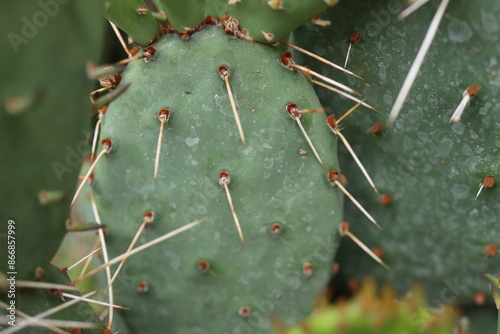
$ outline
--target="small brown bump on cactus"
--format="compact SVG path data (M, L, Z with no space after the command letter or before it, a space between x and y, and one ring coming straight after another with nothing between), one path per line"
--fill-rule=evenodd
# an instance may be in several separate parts
M128 255L135 245L146 227L154 222L155 215L153 211L148 211L144 213L142 223L139 228L124 255ZM108 284L108 285L104 292L106 292L112 285L122 268L129 256L125 256L119 265Z
M332 264L332 274L335 275L339 272L340 266L338 262L336 262Z
M35 281L37 281L41 280L45 273L45 270L43 268L39 267L35 269L34 277Z
M162 109L158 114L158 117L161 123L160 126L160 130L157 144L156 157L155 159L154 174L153 182L155 183L158 175L158 171L160 159L160 156L162 144L164 129L165 124L169 121L171 114L170 110L166 109Z
M465 109L469 104L471 99L479 93L479 86L475 85L471 85L463 92L462 97L462 99L460 103L454 112L449 122L451 123L455 123L460 121L462 115Z
M143 49L143 53L142 55L138 55L130 58L124 59L115 63L114 65L123 65L143 58L144 62L149 63L155 55L156 54L156 50L154 47L150 46Z
M206 218L201 219L197 220L180 227L172 231L154 239L144 244L133 249L130 253L126 254L122 254L108 261L97 267L85 274L74 280L69 283L70 286L73 286L107 268L114 264L118 263L126 257L129 257L145 250L155 245L173 237L198 225L204 222Z
M201 272L205 274L210 274L215 277L218 275L213 271L212 272L210 262L204 259L202 259L197 262L197 269Z
M380 134L382 132L383 128L383 127L382 123L375 123L370 129L370 133L374 135Z
M198 270L202 272L203 273L208 273L210 270L210 265L208 261L203 259L198 261L197 266Z
M273 223L271 226L270 230L271 234L276 236L281 234L282 232L282 227L280 223Z
M231 194L229 189L230 177L229 173L226 171L222 171L219 175L219 184L224 187L233 218L241 241L243 246L244 248L245 246L245 241L239 220L235 210Z
M304 128L301 122L300 118L302 117L302 113L300 113L300 109L296 104L292 103L291 103L286 106L286 110L289 116L294 120L295 120L309 145L313 152L316 158L322 167L324 167L324 165L321 159L310 138Z
M128 48L127 45L124 40L123 37L120 32L116 25L109 21L110 24L114 32L122 47L127 54L130 59L131 57L132 59L133 55Z
M98 109L97 112L98 119L95 126L94 135L92 144L91 155L90 161L93 162L95 158L95 154L100 131L100 127L104 116L107 111L107 105L103 107Z
M279 63L283 66L291 70L293 70L293 66L292 66L294 62L293 61L292 53L288 51L285 51L281 56L279 60Z
M352 32L349 38L349 45L345 61L344 66L346 69L349 58L351 50L353 45L361 40L361 35L359 32L355 31L356 32Z
M342 128L339 128L338 123L335 118L335 115L331 115L326 118L327 124L334 134L340 138L360 169L372 188L377 194L379 194L378 190L375 185L373 181L366 170L363 165L346 139L341 132Z
M495 177L490 175L485 177L484 177L480 184L479 185L479 189L475 197L476 200L484 188L492 188L495 184Z
M102 334L112 334L112 332L109 328L106 328L102 329Z
M71 329L70 327L70 334L83 334L83 332L81 328L76 327L72 327Z
M382 230L381 226L375 220L363 207L345 188L341 183L339 180L339 172L337 171L333 171L333 170L328 172L327 177L329 181L332 186L336 186L354 203L371 222L381 230Z
M312 276L313 272L313 267L311 263L309 262L304 262L302 266L302 272L305 277L309 277Z
M61 202L65 200L66 196L62 191L54 191L42 190L38 192L38 199L40 204L44 206L47 205Z
M221 66L218 68L221 79L225 82L227 91L230 101L231 107L233 112L242 143L243 147L246 147L246 141L245 137L241 123L236 105L232 91L229 81L230 75L229 70L226 66Z
M114 90L118 86L121 81L121 76L118 72L106 75L97 77L97 78L102 88L92 91L89 96L91 103L95 102L94 96L100 93L110 90ZM93 75L92 71L103 71L107 72L108 71L113 72L120 69L112 66L105 66L101 69L90 69L88 65L87 70L89 72L89 76Z
M238 311L238 314L242 317L246 318L250 316L251 310L252 309L248 306L244 305L243 307L242 305Z
M413 13L414 12L419 8L429 1L430 0L415 0L404 10L397 16L398 20L402 20Z
M478 292L474 294L474 301L476 304L477 305L483 305L486 301L486 294L483 292Z
M71 207L73 205L76 199L92 173L100 159L105 155L103 154L109 154L112 149L114 145L112 139L106 138L101 141L102 149L98 156L97 157L93 162L83 179L74 195L73 199L71 203Z
M487 244L483 249L483 254L490 257L495 256L498 252L498 246L495 244Z
M381 196L379 198L379 203L384 206L386 206L392 203L392 195L388 194L381 194Z
M387 123L388 126L392 126L397 118L417 76L420 68L431 45L434 39L442 18L450 0L442 0L430 24L422 44L402 86L391 111Z
M342 222L340 225L339 229L341 236L347 236L352 240L369 255L376 261L381 265L388 270L390 270L389 266L383 262L379 256L378 256L353 234L349 231L349 223L347 222Z
M372 249L373 253L378 257L382 259L384 257L385 253L384 249L380 247L376 247Z
M147 282L148 281L142 280L137 284L137 291L141 293L145 293L149 291L149 286Z
M361 79L364 79L350 71L330 61L311 52L292 44L285 41L280 41L279 43L283 44L296 50L307 55L328 65L334 68L351 75ZM290 61L291 59L291 53L290 55Z

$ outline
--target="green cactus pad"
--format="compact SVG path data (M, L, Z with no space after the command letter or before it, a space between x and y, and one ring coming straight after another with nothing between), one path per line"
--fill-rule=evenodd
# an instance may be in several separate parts
M85 72L85 66L88 61L97 61L100 53L104 23L101 18L102 4L98 1L72 2L55 1L2 3L0 10L8 14L0 21L0 31L9 32L2 42L2 51L1 73L8 79L0 90L0 99L5 106L0 109L0 159L2 163L0 182L3 188L0 198L0 246L3 259L0 263L0 272L17 272L17 279L33 279L36 268L50 261L57 250L65 233L65 222L69 215L69 197L73 194L87 142L90 108L88 95L93 86ZM16 263L12 268L7 265L7 242L12 245L15 240ZM14 234L10 233L7 240L8 226L15 227Z
M193 28L197 26L203 19L205 15L205 0L189 0L185 1L171 0L159 0L170 24L177 30L182 32L186 28Z
M133 308L123 315L131 331L149 333L177 332L220 333L266 333L270 330L269 316L274 313L291 325L310 311L315 297L325 286L331 273L331 261L336 248L342 201L338 190L330 186L326 176L328 169L337 169L335 140L326 125L324 113L303 114L301 121L325 166L319 164L296 123L286 112L286 104L293 103L304 109L321 107L306 76L278 64L283 49L239 40L224 34L221 27L206 27L186 42L175 36L165 36L153 45L158 52L148 64L141 60L130 64L123 75L122 84L132 83L128 90L111 104L103 120L101 139L113 139L113 149L97 164L93 187L102 223L108 225L108 248L113 256L125 252L142 221L145 211L154 211L155 221L138 240L141 244L196 219L207 217L207 221L198 227L129 259L115 284L116 301ZM244 149L237 129L226 85L219 72L219 66L225 66L230 72L229 80L247 142ZM221 171L230 173L229 189L245 240L245 248L240 240L224 188L218 183ZM156 148L160 130L159 110L170 109L170 119L165 125L157 181L153 182ZM149 292L139 292L137 286L142 280L148 284Z
M106 17L124 31L139 45L148 45L155 39L159 29L158 25L151 12L147 8L143 0L108 0L104 2L104 8L106 13Z
M445 302L472 303L474 294L481 291L489 293L481 274L489 272L498 276L498 255L495 251L489 257L483 250L489 244L499 245L499 186L484 189L475 201L479 185L486 175L498 176L500 172L499 147L500 101L499 97L500 9L498 1L487 0L479 2L461 1L451 2L414 85L394 126L383 130L377 135L372 135L369 130L377 121L384 124L436 9L436 4L431 2L403 21L397 21L396 16L404 7L397 1L347 1L326 12L324 18L336 19L336 27L320 28L310 25L296 35L298 44L343 64L348 46L347 40L352 31L362 32L362 40L353 46L348 68L365 78L364 83L351 81L375 107L382 111L379 115L360 111L346 120L344 133L362 160L381 192L392 195L392 203L384 207L368 187L349 156L342 150L341 166L346 169L352 192L384 225L384 232L353 226L353 232L365 241L383 248L386 262L391 266L391 272L386 272L347 239L337 257L345 276L358 278L374 273L381 281L394 283L400 290L406 290L412 281L419 280L425 284L429 298L437 304ZM471 84L480 85L480 91L465 110L460 122L450 125L449 120L462 98L463 91ZM341 111L345 101L324 91L317 91L324 105ZM354 206L346 204L346 220L353 222L362 218ZM308 63L313 69L330 71L316 63ZM328 45L324 41L338 41Z
M323 10L338 3L338 0L279 0L275 1L261 0L228 1L224 0L188 0L184 1L172 0L155 0L154 2L158 10L163 11L170 25L175 29L182 32L186 29L192 29L198 26L206 15L221 17L228 15L239 20L240 26L251 39L265 43L273 43L286 38L291 31L314 18ZM124 1L108 0L105 4L107 18L130 35L135 42L141 45L148 45L154 40L158 32L158 27L154 18L157 13L151 13L147 8L142 0L128 0Z

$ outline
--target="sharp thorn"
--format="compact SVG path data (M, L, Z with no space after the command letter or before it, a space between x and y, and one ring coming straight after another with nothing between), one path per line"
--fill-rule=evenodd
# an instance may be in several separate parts
M340 88L350 93L361 96L362 95L358 92L347 86L329 78L318 73L308 68L294 63L291 66L300 70L304 72L320 78L320 79Z
M230 181L230 176L228 172L224 171L219 174L219 183L224 187L228 201L234 221L235 224L243 247L245 247L245 241L239 220L235 210L231 194L228 185Z
M363 80L363 78L348 70L330 61L315 54L311 52L294 45L286 42L285 41L281 41L279 42L294 49L309 56L318 60L328 65L348 74L356 77Z
M423 42L411 67L391 111L386 125L389 127L393 125L400 112L418 74L419 70L432 43L447 6L450 0L442 0L431 22Z
M363 207L345 188L339 181L339 175L338 171L330 171L328 174L328 178L331 184L331 185L336 186L350 199L375 226L381 230L383 229L381 227L375 220Z
M220 66L219 69L219 73L221 77L225 82L227 91L230 101L231 107L233 112L242 143L243 147L246 147L246 141L244 133L236 105L232 91L229 81L230 74L228 68L224 66Z
M342 222L340 226L340 233L342 236L347 235L352 240L369 255L381 265L388 270L390 270L390 267L386 264L370 249L361 241L353 234L348 230L350 224L346 222Z

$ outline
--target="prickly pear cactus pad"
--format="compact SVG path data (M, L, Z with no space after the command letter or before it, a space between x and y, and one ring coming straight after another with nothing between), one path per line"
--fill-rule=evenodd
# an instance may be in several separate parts
M106 17L124 31L137 43L141 45L148 45L158 37L158 27L155 20L161 14L161 21L168 20L169 25L180 32L186 32L195 28L206 16L223 17L229 17L237 19L241 25L242 33L249 39L266 43L276 42L287 37L289 33L301 25L317 17L318 13L329 6L337 4L339 0L311 0L307 1L297 0L230 0L187 0L183 1L173 0L153 0L156 17L151 13L143 0L107 0L105 2Z
M106 145L112 144L112 149L100 159L95 170L93 189L102 223L107 225L110 257L124 253L142 223L145 212L154 212L154 220L138 239L141 244L196 219L207 217L206 221L196 228L127 260L114 285L116 302L132 308L123 315L132 333L268 333L271 327L268 317L272 314L291 325L310 312L315 298L325 286L331 273L331 263L337 244L342 202L339 191L330 185L327 178L328 169L337 169L336 142L326 125L324 113L301 114L300 120L324 165L320 164L303 135L297 121L289 116L290 104L296 104L299 109L313 109L321 106L308 80L302 73L292 71L277 62L285 49L245 41L229 36L219 27L204 27L186 42L176 35L165 36L152 45L157 53L148 63L140 60L131 63L123 74L122 85L131 83L130 88L111 104L104 117L100 137ZM239 132L232 107L233 95L245 140ZM157 179L153 180L159 137L161 150ZM234 205L234 215L230 206L229 197Z
M93 87L85 72L85 64L89 61L98 61L104 24L99 17L103 7L99 1L42 1L32 2L1 3L0 12L7 13L0 23L0 31L4 32L1 44L2 54L1 74L8 79L0 89L0 98L2 105L0 112L0 155L1 165L0 182L2 189L0 197L0 243L2 258L0 265L0 272L17 272L17 279L34 280L36 268L47 266L57 250L65 233L64 221L69 217L69 198L75 186L86 145L90 104L87 92ZM8 265L7 246L15 248L15 255L9 250L12 259Z
M346 172L353 194L385 224L382 232L360 226L352 227L355 234L384 250L384 259L393 269L388 272L377 266L350 242L344 244L337 258L342 272L349 278L359 278L374 272L381 281L389 281L405 291L413 280L424 281L430 300L437 304L449 302L472 302L475 292L488 292L488 286L483 283L482 274L492 272L498 276L499 204L500 194L498 186L483 189L475 201L479 185L486 176L499 176L500 76L500 3L495 0L476 2L455 0L450 3L412 89L394 126L374 135L369 131L376 122L384 124L440 1L430 2L401 22L395 18L404 8L399 1L356 1L341 2L322 16L336 23L331 27L316 27L310 24L296 34L296 43L325 57L343 62L348 46L347 40L353 31L361 32L362 40L353 46L348 68L364 77L364 86L352 82L381 114L359 114L346 120L344 132L352 138L351 144L365 162L365 166L382 192L391 195L392 203L384 206L359 180L362 176L358 173ZM459 122L450 123L450 118L462 99L462 93L473 83L480 87L479 93L471 100ZM342 98L317 90L324 105L336 110L344 106ZM346 220L355 221L361 218L356 208L348 203L346 207ZM356 170L349 155L342 152L341 166L346 170Z

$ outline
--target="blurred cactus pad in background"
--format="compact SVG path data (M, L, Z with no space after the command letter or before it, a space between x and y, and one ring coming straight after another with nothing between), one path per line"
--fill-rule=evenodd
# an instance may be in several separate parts
M42 0L2 3L2 75L6 79L1 89L0 144L2 195L0 209L0 333L388 333L497 333L498 303L500 196L495 180L500 171L500 1L435 0L406 2L402 0L229 0L124 0L92 1ZM415 12L402 19L403 10L421 5ZM336 69L322 60L326 59L340 65ZM121 45L114 32L124 36Z

